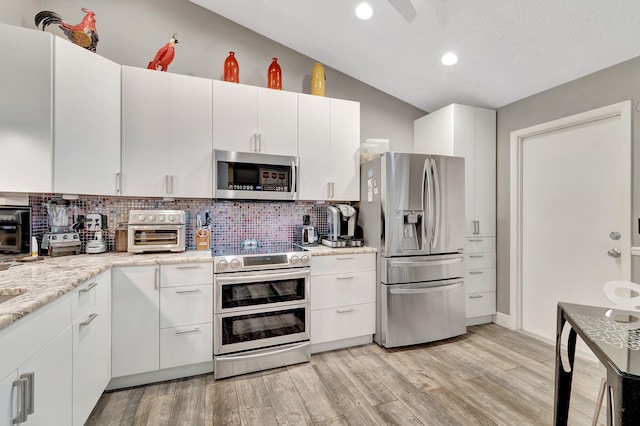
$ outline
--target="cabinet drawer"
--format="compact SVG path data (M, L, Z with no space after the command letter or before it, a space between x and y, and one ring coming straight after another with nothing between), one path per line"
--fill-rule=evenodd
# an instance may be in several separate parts
M187 286L166 288L162 288L160 294L160 328L164 328L192 324L211 322L213 315L213 298L211 285L204 285L200 286Z
M376 297L376 275L375 271L367 271L365 272L359 272L329 275L313 276L310 283L311 293L311 309L316 310L330 308L339 306L369 303L375 303Z
M474 269L495 268L496 264L496 256L495 252L491 253L485 253L465 254L465 269L468 271Z
M364 271L375 271L375 253L367 253L365 254L348 254L332 256L312 256L311 261L311 275L323 275L340 273Z
M489 292L484 292L469 294L466 295L466 318L472 318L480 316L492 315L496 313L496 293L494 290Z
M98 285L97 277L92 279L87 281L73 291L72 296L72 322L74 322L96 304L96 289Z
M160 331L160 369L189 365L213 360L212 322L204 323L187 326L167 328Z
M492 291L496 290L496 268L491 268L489 269L479 269L467 271L465 275L465 288L467 294L474 293Z
M189 264L160 265L161 275L161 287L171 287L193 285L212 284L213 280L213 263L193 263Z
M466 240L466 244L465 251L468 253L479 253L496 252L496 241L495 237L468 237Z
M311 311L311 344L315 344L356 337L373 334L375 331L375 303L354 305Z

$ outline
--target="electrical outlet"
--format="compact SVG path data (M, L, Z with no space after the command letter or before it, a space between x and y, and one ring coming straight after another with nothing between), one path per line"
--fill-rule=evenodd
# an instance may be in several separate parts
M87 214L86 216L85 225L86 229L90 231L97 231L101 229L102 229L102 215L100 214Z

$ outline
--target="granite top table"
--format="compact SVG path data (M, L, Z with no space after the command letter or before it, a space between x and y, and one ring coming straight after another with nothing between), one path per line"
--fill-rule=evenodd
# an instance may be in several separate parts
M578 334L607 370L607 425L637 425L640 420L640 312L624 311L610 308L564 303L558 303L556 349L555 400L554 425L566 425L568 421L569 406L576 338ZM571 327L567 344L568 360L571 368L566 368L561 359L561 339L563 327L567 324Z

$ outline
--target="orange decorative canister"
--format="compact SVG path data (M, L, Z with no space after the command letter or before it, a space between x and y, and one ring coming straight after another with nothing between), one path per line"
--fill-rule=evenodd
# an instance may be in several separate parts
M282 90L282 73L281 68L277 62L277 58L272 58L272 62L268 68L267 79L267 88Z
M239 66L233 51L230 51L228 56L225 61L224 68L224 81L231 82L239 83Z
M323 66L319 63L316 63L313 68L312 72L311 81L311 94L319 96L325 96L326 86L326 80Z

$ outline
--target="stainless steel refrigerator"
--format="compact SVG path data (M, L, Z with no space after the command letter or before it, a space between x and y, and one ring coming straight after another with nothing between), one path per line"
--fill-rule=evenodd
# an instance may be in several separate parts
M361 194L358 223L363 229L365 244L378 249L376 333L373 340L385 347L394 347L429 342L466 333L463 249L465 240L464 158L431 155L388 152L382 156L361 165Z

